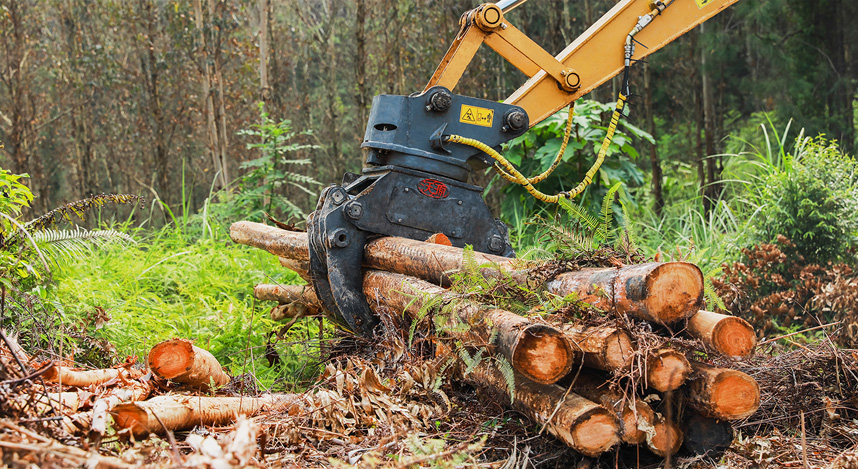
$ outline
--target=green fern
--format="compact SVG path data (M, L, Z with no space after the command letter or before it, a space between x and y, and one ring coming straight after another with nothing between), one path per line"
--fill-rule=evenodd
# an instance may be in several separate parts
M483 354L487 351L485 347L482 347L475 351L473 356L470 355L461 341L457 341L458 355L466 367L463 373L465 377L470 374L483 360Z
M139 202L143 203L143 198L137 195L123 194L99 194L80 200L63 205L25 224L24 227L31 233L39 232L64 221L71 222L74 215L81 220L85 220L85 212L97 208L101 207L109 203L118 204L134 204Z
M512 365L501 355L495 355L494 360L498 369L504 377L510 397L510 404L514 403L515 399L515 374Z
M113 244L136 244L132 237L124 233L114 230L87 230L79 227L69 230L44 230L33 234L33 240L53 263L57 264L60 259L70 259L84 256L94 248L103 248Z

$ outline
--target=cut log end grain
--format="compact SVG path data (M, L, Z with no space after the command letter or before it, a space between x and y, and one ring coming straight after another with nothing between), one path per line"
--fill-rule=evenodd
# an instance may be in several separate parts
M193 345L188 339L172 339L158 344L152 348L148 356L148 365L151 371L162 378L197 387L207 387L212 383L216 386L223 386L231 380L224 372L216 358L210 353Z
M646 382L648 387L663 392L671 391L680 387L687 379L691 371L691 367L689 362L683 354L671 349L661 349L648 357L646 365L647 371Z
M694 376L690 383L688 401L692 406L706 416L724 420L736 420L748 417L758 409L760 404L760 389L758 384L753 378L746 374L736 370L712 367L704 364L694 363Z
M643 443L646 439L646 433L645 428L650 425L655 421L655 415L652 409L647 403L642 400L635 398L634 400L628 399L625 400L626 405L623 406L620 415L623 425L623 433L622 438L623 442L630 444L638 444Z
M618 443L618 436L616 418L607 411L605 412L595 412L583 419L579 424L572 428L571 435L572 439L576 444L582 454L593 456L603 453Z
M615 307L618 312L627 313L636 317L658 323L669 324L688 317L699 310L703 301L704 281L702 273L698 267L692 264L683 262L671 262L662 264L649 263L631 266L619 270L615 288Z
M557 329L540 324L534 324L525 328L518 337L518 341L513 351L512 361L516 368L529 378L541 383L547 384L554 383L567 374L570 370L572 363L572 350L568 341Z
M657 417L653 425L653 430L647 437L647 447L652 453L662 457L674 454L679 450L683 442L684 437L683 433L677 424L662 417Z
M752 354L757 342L756 335L751 325L743 319L732 316L701 310L688 320L687 330L690 335L699 339L720 353L728 356L745 357Z

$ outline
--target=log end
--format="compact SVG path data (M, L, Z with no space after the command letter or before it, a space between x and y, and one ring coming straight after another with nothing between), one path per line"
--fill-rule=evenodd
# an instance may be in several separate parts
M737 317L729 316L718 322L713 331L712 335L713 345L716 350L725 355L736 357L745 357L751 355L757 343L757 338L752 326L745 320Z
M631 339L627 333L623 331L618 331L611 335L606 342L605 357L607 365L613 370L628 369L632 364L635 353L635 349Z
M669 349L661 349L647 359L647 386L662 392L672 391L680 387L687 379L691 371L691 367L685 356L675 350Z
M678 451L682 444L684 435L678 425L662 417L656 419L653 426L654 430L647 438L647 447L653 453L661 457L666 457L674 454Z
M639 444L644 442L647 436L645 428L652 426L655 420L655 416L653 410L647 403L642 400L635 398L633 407L631 401L622 409L621 416L623 427L623 431L622 442L630 444Z
M668 324L691 316L701 308L703 303L704 281L702 273L696 265L683 262L672 262L659 265L646 278L646 291L649 293L644 301L644 305L650 316L657 322Z
M723 369L713 381L710 390L711 410L714 417L729 420L736 420L745 418L753 414L760 407L760 389L758 384L753 378L746 374L735 370Z
M189 340L183 339L172 339L158 344L150 350L147 361L149 368L156 374L166 379L171 379L183 374L190 370L193 365L194 357L193 345Z
M570 430L570 436L575 450L587 456L596 456L605 452L615 445L620 444L620 428L616 418L609 410L600 407L581 420Z
M148 436L150 432L148 425L148 416L146 410L138 406L134 403L126 403L115 406L110 412L114 419L114 424L117 430L129 430L135 438L139 438Z
M540 324L533 324L523 330L513 352L513 363L517 370L532 380L544 384L553 384L570 372L573 362L573 352L570 344L563 334L553 327Z

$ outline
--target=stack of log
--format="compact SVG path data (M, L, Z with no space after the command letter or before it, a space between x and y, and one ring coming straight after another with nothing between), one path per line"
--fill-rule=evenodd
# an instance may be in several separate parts
M621 443L642 445L658 456L668 457L684 446L696 455L730 446L733 437L729 421L747 418L760 406L760 386L747 374L689 359L687 354L666 345L670 340L655 341L661 345L652 348L638 330L616 325L623 321L594 325L557 317L527 317L480 303L448 290L452 275L465 269L465 252L460 248L387 236L367 243L364 252L364 292L372 308L404 312L418 321L427 300L440 296L453 321L463 326L435 332L474 349L484 347L510 365L515 379L511 390L507 377L495 364L501 360L484 360L460 376L464 381L496 393L511 392L514 407L568 445L584 455L597 455ZM703 310L703 277L698 267L685 262L649 263L637 265L584 269L557 274L541 285L546 291L563 298L571 294L614 318L635 318L624 324L650 323L653 331L676 332L700 345L697 359L713 354L741 359L753 353L757 336L745 320ZM234 242L259 248L279 257L281 264L308 280L308 235L250 222L237 222L230 229ZM306 286L259 285L253 290L258 299L278 302L271 312L275 319L325 312L311 288ZM481 276L531 284L534 265L518 260L472 252ZM654 394L663 405L652 408ZM440 341L438 351L449 351Z

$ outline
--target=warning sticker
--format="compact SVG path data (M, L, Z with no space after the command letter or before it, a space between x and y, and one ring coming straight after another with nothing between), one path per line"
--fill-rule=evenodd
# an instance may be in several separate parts
M462 105L460 112L460 122L487 127L492 127L494 110L472 106L466 105Z
M699 8L700 9L713 2L715 0L695 0L695 2Z

